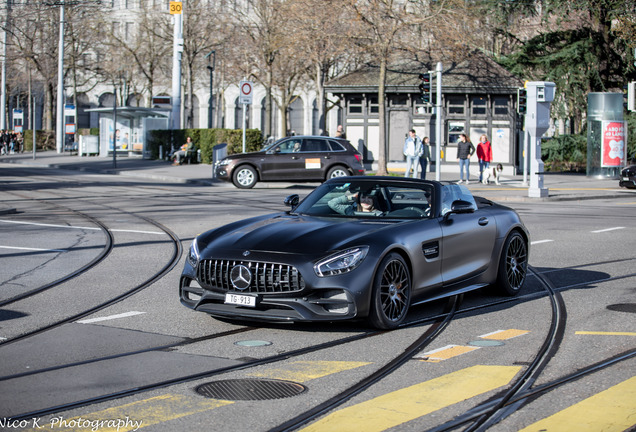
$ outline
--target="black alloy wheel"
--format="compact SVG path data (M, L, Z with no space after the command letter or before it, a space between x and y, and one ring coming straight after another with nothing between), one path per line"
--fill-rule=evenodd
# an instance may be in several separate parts
M386 330L396 328L404 321L407 314L411 299L411 281L408 267L403 257L397 253L394 252L387 255L382 261L374 278L373 288L369 318L370 323L377 328Z
M514 296L519 293L524 283L527 274L528 256L528 252L527 241L520 233L515 231L509 235L504 244L500 261L498 272L497 286L502 294L510 296Z

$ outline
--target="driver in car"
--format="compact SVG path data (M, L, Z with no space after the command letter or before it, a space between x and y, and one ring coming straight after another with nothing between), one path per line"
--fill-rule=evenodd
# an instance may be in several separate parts
M337 213L348 216L352 216L361 213L370 213L377 216L381 215L382 211L378 210L377 207L376 202L373 196L359 193L352 195L344 194L338 197L332 199L328 202L328 206Z

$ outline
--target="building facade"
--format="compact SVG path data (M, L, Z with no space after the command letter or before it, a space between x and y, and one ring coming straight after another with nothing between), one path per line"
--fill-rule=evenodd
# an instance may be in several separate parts
M517 90L523 83L490 59L476 53L464 62L443 64L442 83L442 103L440 109L420 101L419 75L435 69L435 62L431 62L427 67L411 64L393 65L387 74L386 91L386 158L388 162L401 162L405 159L402 153L403 145L409 129L415 129L419 137L429 137L432 144L441 143L444 161L456 161L456 144L460 134L465 133L476 146L481 135L486 135L492 144L494 162L513 170L520 165L519 138L520 121L516 112ZM378 80L379 70L368 67L352 73L328 84L327 89L333 96L340 99L342 107L339 116L331 116L330 128L334 128L336 117L345 129L347 137L363 154L367 164L376 162L380 144L379 135ZM436 137L435 126L437 114L442 116L442 137ZM432 92L436 93L435 73L433 75ZM434 93L431 99L433 104L437 101Z

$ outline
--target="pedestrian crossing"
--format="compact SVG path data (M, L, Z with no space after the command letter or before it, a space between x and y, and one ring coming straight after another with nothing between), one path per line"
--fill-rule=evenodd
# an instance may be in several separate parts
M502 389L509 385L522 370L522 366L486 365L478 364L383 394L362 402L336 409L300 430L304 432L354 431L381 432L392 429L465 401ZM146 427L174 421L196 414L203 414L244 402L212 399L195 396L191 394L167 394L149 398L86 414L80 417L55 416L46 420L40 420L29 430L41 430L42 426L53 428L57 431L87 430L97 425L100 432L116 431L121 432L135 431ZM636 426L636 375L544 418L524 428L521 432L557 431L562 432L623 431ZM246 377L289 381L301 383L312 382L341 373L374 365L373 363L358 361L308 360L304 361L289 361L282 365L274 365L247 372ZM413 364L436 363L469 353L481 347L475 346L448 345L419 355ZM525 335L529 331L511 329L492 332L478 337L482 339L502 341Z

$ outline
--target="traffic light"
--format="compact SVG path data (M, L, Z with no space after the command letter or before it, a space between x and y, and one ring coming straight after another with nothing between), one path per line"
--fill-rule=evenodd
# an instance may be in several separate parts
M420 97L421 101L425 104L431 104L431 73L422 73L418 75L421 82L419 86L420 93Z
M527 111L527 90L524 88L518 88L517 91L517 113L521 115L525 115Z

